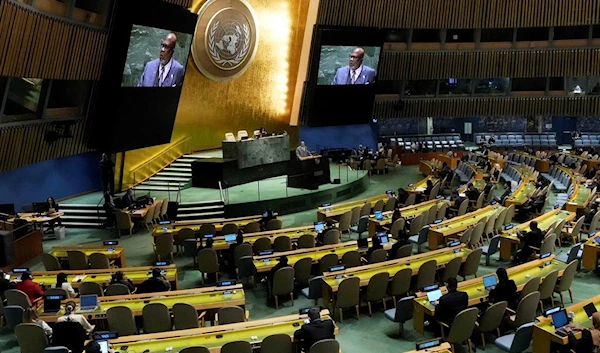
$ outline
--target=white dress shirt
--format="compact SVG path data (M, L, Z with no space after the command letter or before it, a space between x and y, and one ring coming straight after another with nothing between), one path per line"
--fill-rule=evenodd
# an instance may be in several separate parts
M66 290L68 293L69 294L69 298L75 298L76 296L76 294L73 288L70 283L64 282L63 284L62 282L61 288ZM52 283L51 288L56 288L56 284L53 284ZM67 297L66 299L68 299Z
M355 70L350 69L351 83L354 84L358 79L359 78L362 71L363 66L362 64ZM354 76L353 74L354 71ZM353 79L354 77L354 81Z
M83 327L88 333L93 331L95 327L95 325L91 325L83 315L70 313L72 314L62 316L58 318L56 322L58 323L63 322L67 322L71 321L80 323Z
M173 58L171 58L164 66L164 70L162 76L159 77L159 86L162 86L162 84L167 77L168 74L172 65ZM159 75L161 71L161 70L163 67L159 62Z

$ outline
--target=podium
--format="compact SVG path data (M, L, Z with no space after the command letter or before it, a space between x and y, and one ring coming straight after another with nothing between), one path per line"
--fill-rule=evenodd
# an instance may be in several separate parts
M307 157L301 160L297 158L293 150L288 166L288 170L287 187L315 190L321 185L331 183L329 160L318 155Z

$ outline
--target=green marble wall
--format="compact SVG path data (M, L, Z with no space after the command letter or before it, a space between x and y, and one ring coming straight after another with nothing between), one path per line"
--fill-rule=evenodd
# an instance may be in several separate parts
M223 159L238 159L238 168L242 169L262 165L270 164L290 160L289 135L282 135L284 136L268 137L233 142L223 141Z

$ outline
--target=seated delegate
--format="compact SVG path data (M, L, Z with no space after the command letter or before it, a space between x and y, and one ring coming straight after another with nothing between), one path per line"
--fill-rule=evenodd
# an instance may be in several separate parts
M153 268L152 271L152 277L148 279L141 283L138 289L138 293L151 293L169 291L171 288L170 282L161 274L161 268Z
M64 299L72 298L76 297L76 294L73 288L67 279L67 275L65 273L61 272L61 273L57 274L57 280L56 284L52 284L50 288L61 288L67 291L69 297Z
M78 314L74 314L76 306L75 302L69 301L65 306L65 314L57 319L56 323L67 322L77 322L82 325L82 326L87 333L91 333L94 329L96 325L91 325L83 315Z
M29 298L32 303L38 298L43 297L44 293L42 289L38 283L33 281L33 278L30 272L26 272L21 274L21 282L16 283L16 289L23 291Z
M334 323L330 320L322 320L320 314L320 308L311 308L308 313L308 319L302 327L294 333L294 339L303 341L301 345L304 352L309 352L313 344L321 340L328 339L335 339L334 332Z

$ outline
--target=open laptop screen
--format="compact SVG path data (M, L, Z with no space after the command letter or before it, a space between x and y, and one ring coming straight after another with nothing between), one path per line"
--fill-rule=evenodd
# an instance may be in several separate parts
M565 309L562 309L557 312L552 314L552 322L556 329L558 329L568 324L568 319L567 314Z
M82 308L86 308L93 307L97 306L97 295L84 295L80 296L80 307Z

